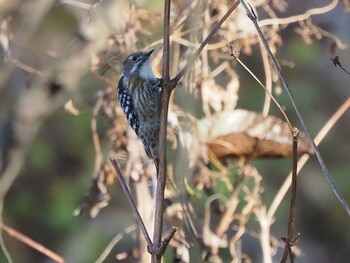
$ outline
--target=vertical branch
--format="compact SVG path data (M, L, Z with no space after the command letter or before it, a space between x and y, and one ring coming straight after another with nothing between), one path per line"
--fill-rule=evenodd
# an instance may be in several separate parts
M293 143L292 170L292 195L290 207L290 214L288 228L288 234L291 239L292 239L294 235L293 233L294 229L295 217L296 194L297 188L297 166L298 158L297 154L298 142L299 133L298 129L294 129L293 134Z
M167 116L169 103L172 87L171 87L169 70L170 44L170 10L171 0L165 0L164 11L163 53L162 78L161 104L160 123L159 148L158 180L155 201L156 199L154 230L152 253L152 262L161 262L161 258L165 251L166 245L162 245L163 214L164 208L164 194L166 179L166 148L167 126Z
M295 239L294 237L294 233L295 211L296 198L297 184L297 148L299 132L297 129L294 129L293 134L293 144L292 167L292 190L291 188L292 193L290 206L290 210L288 226L288 236L281 239L285 242L285 246L283 254L280 262L285 263L287 260L289 254L290 260L290 262L293 263L294 261L291 248L296 242L299 236L299 234Z
M159 157L158 180L156 194L155 215L154 230L152 255L152 262L161 262L161 257L165 251L165 247L162 247L162 234L163 222L164 200L164 194L166 179L166 132L167 114L170 95L171 91L163 86L162 92L161 115L161 123L159 141Z
M162 72L163 88L167 89L167 85L170 79L169 67L170 61L169 62L170 54L170 10L171 0L165 0L164 11L164 18L163 39L163 51Z

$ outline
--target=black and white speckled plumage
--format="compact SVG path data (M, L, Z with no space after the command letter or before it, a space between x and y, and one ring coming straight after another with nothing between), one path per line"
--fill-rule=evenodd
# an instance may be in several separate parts
M159 155L158 152L160 121L160 94L161 80L154 75L149 58L153 50L149 52L143 51L136 52L128 56L123 65L123 72L118 84L118 99L127 119L129 124L141 140L144 146L148 157L154 160L157 167Z

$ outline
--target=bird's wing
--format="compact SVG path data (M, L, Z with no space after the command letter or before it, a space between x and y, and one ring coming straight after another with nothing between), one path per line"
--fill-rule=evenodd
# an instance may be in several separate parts
M119 81L118 84L118 92L117 96L120 104L125 114L130 126L131 126L134 131L138 134L139 126L139 122L138 117L135 111L132 98L129 93L127 88L124 83L123 79L124 77L122 76Z

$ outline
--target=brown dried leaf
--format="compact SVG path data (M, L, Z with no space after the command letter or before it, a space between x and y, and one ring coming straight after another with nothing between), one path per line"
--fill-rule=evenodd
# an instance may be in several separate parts
M228 110L223 112L201 120L198 123L197 127L200 140L204 141L211 152L215 154L218 159L233 156L261 158L262 157L283 157L290 156L292 152L292 135L287 124L277 117L272 116L264 117L259 113L243 110ZM300 133L298 147L298 154L308 153L313 154L312 148L304 133Z

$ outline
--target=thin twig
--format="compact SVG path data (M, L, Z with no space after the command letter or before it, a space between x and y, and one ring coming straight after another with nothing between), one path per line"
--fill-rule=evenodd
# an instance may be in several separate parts
M287 93L290 99L294 109L302 126L304 131L312 145L320 165L326 178L339 201L348 215L350 216L350 208L340 192L337 188L325 164L321 154L312 137L308 129L294 98L294 96L284 80L281 71L275 58L272 53L262 32L257 22L257 18L253 11L249 9L243 0L240 1L246 11L248 16L253 23L256 29L259 36L262 40L264 44L266 50L273 64L281 82Z
M277 18L265 19L261 21L260 25L261 27L273 25L275 24L280 25L285 25L297 22L303 21L308 19L312 16L322 14L329 12L334 9L337 5L339 1L340 0L333 0L332 2L322 7L319 7L307 10L307 11L301 14L287 17L283 18Z
M294 236L293 231L294 233L295 211L296 198L297 184L297 149L299 132L296 128L293 133L293 144L292 165L292 195L291 199L289 216L288 227L288 236L282 239L285 241L285 245L284 252L282 258L280 262L285 263L289 255L291 263L294 263L294 259L292 253L291 248L294 244L293 243Z
M271 93L256 76L232 51L231 49L231 53L230 55L234 57L248 73L252 76L265 91L270 97L278 108L283 116L288 125L291 132L293 132L293 127L287 115L283 109L282 107Z
M97 116L102 106L103 102L103 98L101 96L96 103L93 110L91 122L91 129L92 133L93 143L95 150L95 168L94 175L97 176L98 172L102 165L103 161L103 156L102 154L100 142L97 129Z
M116 172L121 185L124 192L125 193L130 204L135 217L142 232L144 236L149 247L153 246L152 245L152 242L148 234L147 230L139 213L137 207L128 187L118 165L117 161L113 158L111 156L110 160Z
M137 229L137 225L132 225L128 227L123 231L114 237L107 246L103 252L100 256L95 262L96 263L102 263L107 257L118 242L126 235L136 230Z
M334 56L336 57L330 59L332 60L334 66L337 67L335 66L339 66L343 71L349 75L350 75L350 72L344 68L341 64L339 60L339 56Z
M227 231L229 227L234 219L232 216L234 213L237 207L239 202L238 195L245 179L245 174L241 173L238 178L233 190L231 196L229 200L225 202L225 211L222 216L215 231L215 232L218 237L222 237Z
M261 39L259 39L259 49L261 53L262 60L264 69L265 81L265 88L270 92L266 92L265 95L264 103L263 107L262 114L264 117L267 117L270 109L271 103L271 97L270 95L272 91L272 82L271 63L270 65L268 56L265 51Z
M299 132L296 128L293 133L293 145L292 166L292 196L290 206L290 214L288 228L288 234L291 239L292 239L294 235L293 234L295 218L295 207L296 201L297 181L297 159L298 161L297 152L298 142Z
M21 69L29 73L37 75L39 77L44 77L44 73L43 72L36 69L35 68L28 65L17 60L13 60L13 63L16 67Z
M83 1L69 0L61 0L60 3L63 4L69 5L75 7L80 8L85 10L89 10L91 9L93 5L91 4L81 2Z
M208 43L221 26L230 15L237 7L239 5L239 1L236 1L230 8L226 13L214 27L206 38L201 44L198 49L195 53L188 61L186 65L170 82L174 83L174 87L175 87L181 78L186 72L189 68L191 68L194 62L199 55L203 49Z
M0 228L6 232L7 234L25 244L40 252L50 258L56 262L60 263L64 263L65 261L64 259L52 251L43 246L30 238L27 236L17 231L10 227L3 224L0 224Z
M7 261L7 263L13 263L13 260L11 255L8 250L3 238L3 233L1 230L0 239L0 247Z

